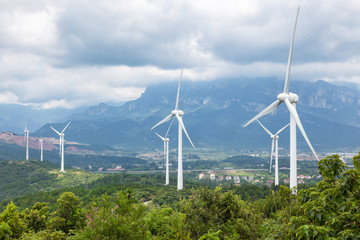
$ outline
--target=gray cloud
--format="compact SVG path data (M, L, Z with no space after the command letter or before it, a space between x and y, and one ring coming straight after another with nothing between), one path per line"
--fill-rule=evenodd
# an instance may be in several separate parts
M181 62L186 61L184 77L194 81L231 77L260 77L269 76L284 77L290 42L297 7L300 2L301 7L294 48L292 75L294 79L316 80L321 78L330 81L351 81L360 83L359 57L360 41L360 4L353 0L288 1L284 0L266 1L255 0L235 1L204 0L192 1L149 1L145 0L123 1L118 0L91 2L83 0L73 1L49 1L45 0L25 1L7 1L0 10L0 65L0 103L16 102L47 108L63 106L68 108L110 101L115 102L133 99L139 96L149 84L166 81L176 81L179 77Z

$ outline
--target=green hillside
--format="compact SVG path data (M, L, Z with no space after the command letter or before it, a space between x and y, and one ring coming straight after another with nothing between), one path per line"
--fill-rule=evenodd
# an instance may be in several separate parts
M3 200L0 212L0 239L163 239L234 239L360 239L360 216L359 212L360 200L360 154L353 158L354 169L347 167L336 154L320 161L317 168L324 178L315 185L311 185L299 190L297 196L292 194L290 189L283 185L276 188L269 188L265 186L249 185L218 187L205 186L198 182L186 182L186 189L177 192L175 185L175 179L171 179L171 186L163 186L164 176L148 174L111 174L101 175L72 170L62 174L52 170L51 164L34 162L2 162L2 174L19 174L1 183L2 187L16 182L26 184L19 176L26 176L26 172L36 172L37 181L28 185L49 186L49 190L30 194L20 195L23 188L16 188L16 184L12 185L19 195L11 199Z
M85 171L73 170L68 170L64 173L60 173L59 171L53 169L58 169L58 165L47 161L42 162L32 160L28 162L24 161L0 161L0 201L8 198L12 198L23 195L40 192L48 192L54 190L80 186L87 182L90 183L102 177L103 175L89 173Z

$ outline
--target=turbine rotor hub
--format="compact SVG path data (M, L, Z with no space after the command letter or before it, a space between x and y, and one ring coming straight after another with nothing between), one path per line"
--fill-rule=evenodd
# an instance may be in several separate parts
M289 98L289 94L284 93L280 93L280 95L279 93L277 97L279 101L280 100L282 102L286 101L284 100L288 98Z
M285 99L289 99L290 103L297 103L299 99L298 95L293 93L281 93L277 96L278 100L280 100L282 102L286 101L285 100Z
M173 109L172 114L182 116L184 115L184 112L181 110L174 110Z

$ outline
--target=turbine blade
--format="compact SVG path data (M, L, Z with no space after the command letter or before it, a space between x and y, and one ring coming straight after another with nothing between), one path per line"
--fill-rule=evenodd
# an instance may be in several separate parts
M178 110L178 106L179 98L180 88L183 74L184 64L183 62L182 71L181 69L181 74L178 87L177 96L175 108L175 110Z
M53 131L55 131L60 137L60 133L55 129L51 126L50 126Z
M291 115L294 119L299 129L307 143L312 152L317 160L319 161L319 159L307 136L307 135L302 125L299 117L295 107L290 103L289 99L286 98L285 101L285 103Z
M154 133L163 141L165 141L165 138L160 135L156 132Z
M152 129L156 128L156 127L165 122L169 121L174 115L175 114L171 114L169 115L162 120L151 128Z
M242 126L245 127L247 126L251 123L261 117L270 113L276 109L280 104L282 102L279 100L277 100L274 102L258 114L250 120L245 124Z
M295 35L297 22L300 8L300 5L298 8L296 17L294 27L290 48L288 60L287 67L286 77L284 87L284 93L288 93L289 87L290 72L291 68L291 62L292 58L293 46Z
M288 124L278 131L274 136L277 136L278 135L291 124L289 122Z
M62 131L61 133L65 133L64 132L70 124L72 122L70 121L65 127Z
M271 136L273 135L265 126L264 127L262 123L261 125L261 123L258 119L257 121L267 133Z
M166 133L165 138L167 138L169 132L172 125L174 121L174 120L173 118L172 122L171 122L169 127Z
M190 138L187 132L183 122L179 115L177 114L176 113L176 118L177 118L181 126L187 137L189 141L193 147L194 149L195 147Z

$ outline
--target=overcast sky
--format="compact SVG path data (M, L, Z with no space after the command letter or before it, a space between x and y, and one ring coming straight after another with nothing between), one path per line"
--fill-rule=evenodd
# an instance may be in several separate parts
M195 0L108 0L104 1L64 0L58 1L48 0L0 0L0 103L11 103L30 104L40 108L64 107L69 108L106 102L118 102L136 99L148 85L168 81L178 81L180 74L182 62L185 62L184 79L199 81L230 78L275 76L280 79L284 79L291 37L298 5L301 5L294 47L292 71L291 79L313 81L321 79L333 82L354 82L360 84L360 2L356 0L307 0Z

